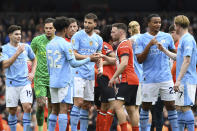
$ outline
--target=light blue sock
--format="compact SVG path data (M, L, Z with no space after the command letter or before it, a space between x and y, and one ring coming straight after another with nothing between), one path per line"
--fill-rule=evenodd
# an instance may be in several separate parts
M143 111L145 110L141 109L140 116L140 125L141 131L147 131L147 127L149 116L149 112L147 111Z
M24 129L22 130L26 131L30 131L31 118L31 114L29 113L24 113L23 116L23 127Z
M151 129L151 125L152 124L148 123L146 129L146 131L150 131Z
M184 117L184 113L181 111L177 111L178 121L178 127L179 131L184 131L185 123Z
M194 131L194 116L192 110L187 110L189 111L184 112L184 116L186 125L188 129L188 131Z
M8 123L11 130L12 131L16 131L17 118L16 115L13 115L9 114L8 119Z
M172 129L172 131L178 131L178 125L177 118L177 114L176 110L172 110L174 111L168 111L168 119L170 122Z
M50 114L49 119L48 118L49 122L48 127L49 125L48 130L50 131L54 131L56 126L57 116L54 114ZM67 123L66 122L66 124L67 124Z
M80 131L87 131L88 125L88 110L81 109L80 112Z
M73 105L72 109L70 113L70 119L71 127L71 131L77 131L77 127L80 117L80 108L74 105Z
M58 119L59 125L59 131L66 131L68 118L67 119L67 114L59 114L59 121Z

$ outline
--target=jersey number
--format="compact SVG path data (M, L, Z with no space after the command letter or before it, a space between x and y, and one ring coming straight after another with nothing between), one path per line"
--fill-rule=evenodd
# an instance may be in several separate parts
M54 52L51 50L47 50L48 58L50 61L50 67L53 68L61 68L61 65L57 64L57 63L61 58L61 53L57 50L54 51ZM57 56L56 60L55 58L54 60L53 57L49 54L55 55L53 56Z

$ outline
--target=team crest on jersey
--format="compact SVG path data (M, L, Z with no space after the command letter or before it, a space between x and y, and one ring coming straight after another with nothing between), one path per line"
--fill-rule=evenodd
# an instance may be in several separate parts
M72 40L72 44L74 44L75 40L73 38Z
M164 44L165 42L165 40L161 40L161 44Z
M98 43L96 42L95 43L95 44L98 48Z
M93 44L93 42L91 41L89 43L91 47Z
M72 49L69 49L69 54L72 55Z

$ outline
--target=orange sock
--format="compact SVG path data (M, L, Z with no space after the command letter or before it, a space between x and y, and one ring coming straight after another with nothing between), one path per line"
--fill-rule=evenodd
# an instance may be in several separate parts
M99 131L100 118L101 113L100 115L99 111L98 109L97 113L96 126L96 131Z
M80 130L80 119L77 126L77 130Z
M139 131L139 126L132 126L132 131Z
M103 130L106 123L106 111L102 111L102 110L99 112L100 116L99 127L99 131L102 131Z
M4 130L3 126L3 122L1 114L0 117L0 131L3 131Z
M127 122L120 124L121 130L122 131L127 131Z
M111 127L113 120L114 114L112 110L108 110L106 116L106 123L104 129L105 131L109 131Z
M69 131L70 119L70 112L67 112L67 117L68 119L66 131Z

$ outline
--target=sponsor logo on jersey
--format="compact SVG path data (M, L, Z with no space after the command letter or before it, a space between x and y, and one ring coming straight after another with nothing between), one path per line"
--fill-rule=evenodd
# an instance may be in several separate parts
M92 46L93 44L92 40L91 42L90 40L89 45Z

